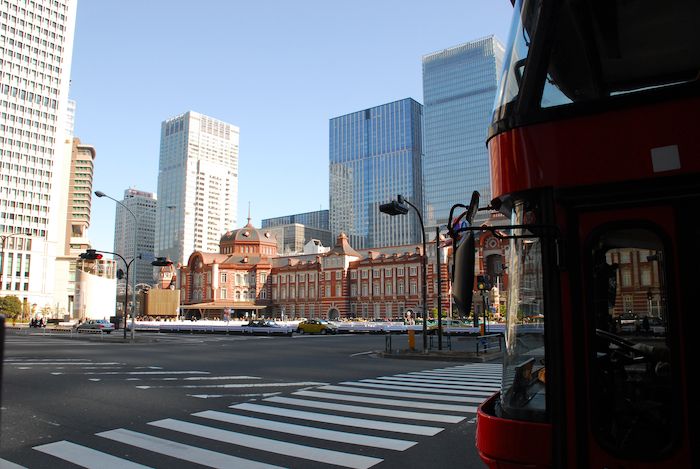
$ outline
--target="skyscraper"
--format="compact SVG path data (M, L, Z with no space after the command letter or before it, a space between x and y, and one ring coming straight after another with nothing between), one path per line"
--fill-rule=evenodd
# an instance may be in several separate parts
M320 210L318 211L308 212L283 216L265 219L261 219L261 229L277 226L293 224L300 224L311 228L315 228L325 230L329 230L329 210Z
M39 1L7 0L0 3L0 117L0 263L0 295L15 295L29 304L55 309L55 259L63 255L66 224L66 199L70 174L71 142L66 143L66 118L76 12L76 2L71 0Z
M237 225L239 128L235 126L195 112L190 111L162 122L157 198L156 235L155 248L158 256L166 256L176 263L186 264L189 255L196 250L218 253L220 237Z
M64 234L62 239L57 239L57 247L55 261L54 299L52 304L59 318L71 317L75 318L80 317L74 309L76 302L76 268L78 256L91 246L87 231L90 225L91 214L92 186L96 151L93 146L81 143L79 139L68 135L65 145L71 146L70 174L66 190L61 196L60 212L65 215Z
M497 80L502 67L504 48L495 37L491 36L423 56L424 132L425 152L422 169L425 222L427 227L446 223L450 209L456 203L468 204L473 190L480 191L482 203L491 200L489 160L485 142L497 88Z
M358 249L415 243L421 240L419 224L415 215L392 217L379 212L379 205L390 201L401 194L418 207L422 207L421 182L422 133L422 105L411 98L401 100L334 118L330 120L329 169L330 222L332 235L336 238L342 231L346 234L351 245Z
M155 194L131 188L124 191L124 198L121 202L124 206L116 204L114 242L114 252L119 254L127 260L127 262L139 255L145 254L144 259L138 259L132 263L129 275L137 275L133 284L146 284L150 286L154 283L153 268L148 260L154 253L154 243L157 200ZM118 262L118 267L126 271L126 267L121 259L116 258ZM136 246L134 246L134 229L136 229ZM121 279L117 284L124 285L125 279ZM125 205L134 215L133 217L124 207ZM128 283L132 284L131 278Z

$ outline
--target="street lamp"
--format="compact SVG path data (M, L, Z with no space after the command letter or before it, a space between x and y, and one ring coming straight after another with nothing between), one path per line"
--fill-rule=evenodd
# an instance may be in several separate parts
M427 252L426 247L425 230L421 212L416 206L399 194L397 199L385 204L381 204L379 208L380 212L393 216L400 215L404 215L408 213L408 208L406 204L415 210L418 216L420 222L422 243L423 249L421 262L422 266L422 297L423 309L422 313L423 323L423 352L427 351L427 289L426 270L427 272L426 262Z
M133 236L134 250L134 256L131 262L127 266L127 273L130 264L135 261L138 256L137 253L137 225L138 223L136 215L126 205L101 191L95 191L94 194L100 198L105 197L112 200L127 210L134 220L134 232ZM134 322L135 318L134 310L136 305L136 277L135 272L132 278L132 299L131 322L131 338L133 341L135 332L135 326ZM127 287L125 295L128 294L128 285Z

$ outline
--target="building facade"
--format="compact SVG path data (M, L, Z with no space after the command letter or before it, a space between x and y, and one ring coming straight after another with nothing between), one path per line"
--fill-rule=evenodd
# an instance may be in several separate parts
M495 37L491 36L425 55L422 60L424 108L424 154L422 167L424 204L423 209L426 228L446 224L451 207L456 203L468 204L473 190L478 190L484 203L491 201L489 158L485 143L496 93L498 78L502 68L504 48ZM479 212L478 217L489 217L485 212Z
M412 319L422 314L422 245L396 246L359 251L350 246L347 235L340 233L331 251L299 256L277 256L275 239L268 231L256 229L249 225L226 235L221 239L221 250L217 253L193 252L187 265L182 267L179 276L183 314L188 317L209 318L245 317L254 315L279 318L312 317L335 319L361 318L366 319ZM442 248L439 271L434 241L428 247L426 285L427 311L434 318L438 310L438 270L441 277L440 287L443 315L450 315L449 248Z
M23 301L40 309L53 308L56 285L56 259L63 254L66 220L64 210L70 170L71 144L65 145L67 107L77 2L71 0L41 1L8 0L0 3L0 239L0 295L15 295Z
M391 217L379 212L379 205L388 202L401 194L418 207L422 206L421 180L422 134L422 105L412 99L409 98L330 119L329 166L330 227L334 239L342 232L346 234L351 245L358 249L394 245L412 244L420 241L420 229L416 216Z
M306 244L313 240L318 240L322 246L330 247L331 243L331 231L327 230L310 227L297 223L292 224L278 225L266 228L269 231L276 237L278 244L278 252L281 254L287 254L302 253Z
M155 249L158 256L167 257L177 263L185 264L190 254L195 251L213 252L218 251L221 236L236 225L238 196L239 128L235 126L195 112L190 111L164 121L161 126L160 154L157 197L159 201L156 218L156 232Z
M283 225L300 224L310 228L314 228L322 230L330 230L329 214L329 210L320 210L318 211L308 212L283 216L279 217L264 219L261 220L261 228L264 229Z
M151 286L154 282L154 270L148 259L153 259L154 253L155 221L157 205L157 199L155 194L131 188L124 191L124 199L116 205L114 243L114 252L122 256L128 262L141 255L144 259L136 259L131 265L129 274L137 276L133 284L144 284ZM126 267L121 259L117 258L118 267L126 273ZM125 278L118 281L118 287L123 290L126 280ZM128 283L132 284L131 277Z
M55 261L55 286L54 295L55 315L60 319L78 318L75 313L76 263L80 254L91 247L87 232L90 225L91 214L92 186L96 151L94 147L83 143L77 138L70 138L71 153L70 172L67 192L62 197L61 210L65 215L65 234L61 243L62 247L57 254Z
M239 229L225 233L220 240L218 253L210 253L196 251L191 254L186 265L181 267L178 277L182 308L185 316L192 318L233 318L252 317L271 307L270 286L270 275L272 268L272 259L277 256L277 241L269 231L256 229L251 224L249 219L247 225Z

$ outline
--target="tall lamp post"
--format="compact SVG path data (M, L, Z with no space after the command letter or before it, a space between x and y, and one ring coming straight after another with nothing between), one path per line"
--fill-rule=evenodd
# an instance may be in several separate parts
M422 280L421 284L422 294L422 311L423 325L422 329L423 341L423 352L427 351L427 283L426 274L427 270L426 263L427 252L426 247L425 230L421 212L416 206L399 194L397 199L385 204L381 204L379 208L380 212L393 216L400 215L404 215L408 213L408 209L407 205L414 209L418 216L420 222L422 243L423 249L421 262L422 270Z
M126 205L101 191L95 191L94 194L100 198L105 197L112 200L125 209L134 219L133 239L134 247L134 256L131 262L134 262L138 256L137 251L137 218L133 211L126 206ZM134 325L135 318L136 294L136 276L134 271L132 278L132 298L131 321L131 339L134 340L135 328L135 323ZM125 296L128 292L128 284L127 286Z

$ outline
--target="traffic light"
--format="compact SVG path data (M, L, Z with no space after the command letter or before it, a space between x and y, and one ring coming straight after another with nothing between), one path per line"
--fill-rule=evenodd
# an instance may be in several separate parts
M491 290L491 286L489 281L489 277L486 275L478 275L477 278L477 289L481 291Z
M171 261L166 257L158 257L150 263L153 266L170 266L174 263Z
M89 249L84 253L82 253L78 256L82 259L93 260L98 260L103 258L103 255L99 253L94 249Z
M124 275L125 273L123 269L118 269L117 271L116 278L120 280L124 278Z

